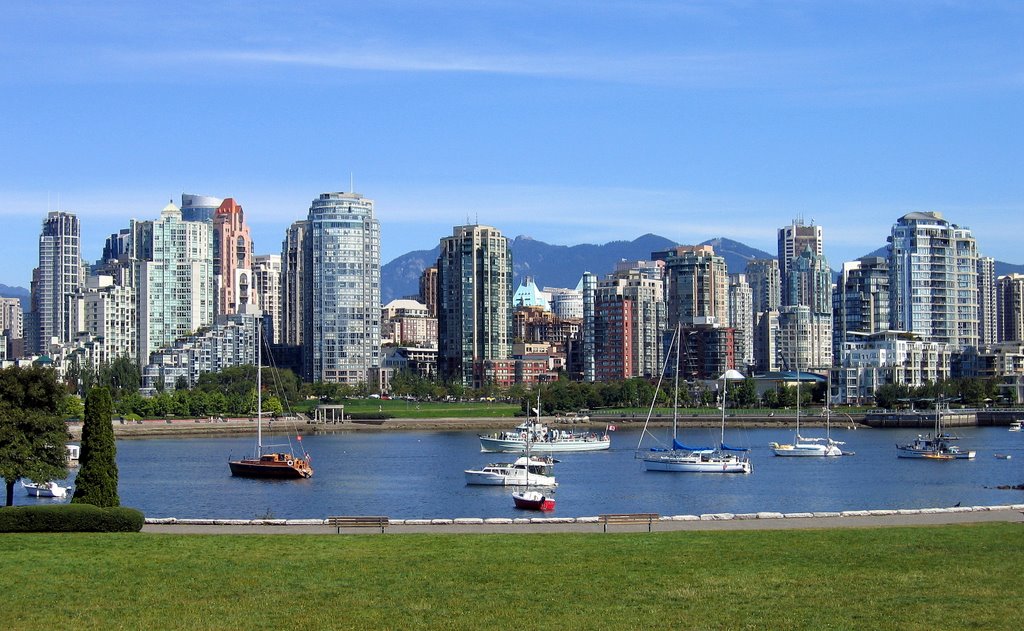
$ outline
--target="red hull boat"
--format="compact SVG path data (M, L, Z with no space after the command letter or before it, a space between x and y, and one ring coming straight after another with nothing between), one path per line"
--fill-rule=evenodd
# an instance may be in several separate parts
M546 497L537 491L527 491L520 493L513 493L512 496L515 507L520 509L546 511L554 510L555 506L555 499Z
M234 461L228 461L232 476L264 478L289 479L310 478L313 473L308 461L302 458L294 458L292 454L282 453L265 454L258 458L251 458Z

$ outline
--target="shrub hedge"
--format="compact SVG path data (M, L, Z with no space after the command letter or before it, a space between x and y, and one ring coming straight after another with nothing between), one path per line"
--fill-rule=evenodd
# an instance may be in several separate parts
M354 420L385 420L394 418L394 415L387 412L353 412L347 415L348 418Z
M144 514L139 510L123 507L102 508L88 504L56 504L40 506L16 506L0 508L0 533L27 532L139 532L144 524Z

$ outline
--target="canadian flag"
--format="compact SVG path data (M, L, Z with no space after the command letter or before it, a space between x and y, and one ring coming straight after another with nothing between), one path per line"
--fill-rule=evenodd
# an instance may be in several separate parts
M608 427L608 431L616 431L616 426L614 425L609 425Z

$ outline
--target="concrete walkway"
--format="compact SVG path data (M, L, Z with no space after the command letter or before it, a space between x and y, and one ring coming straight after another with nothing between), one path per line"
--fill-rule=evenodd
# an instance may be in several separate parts
M823 513L769 513L663 516L652 524L652 532L711 530L757 530L888 527L899 526L927 526L989 522L1024 522L1024 504L1016 505L894 510L848 511ZM573 518L540 517L509 519L456 518L452 519L393 520L386 530L388 534L430 533L435 534L516 534L601 532L605 529L597 516ZM338 530L319 519L295 520L213 520L191 519L148 519L142 532L158 534L336 534ZM608 525L607 532L648 532L647 524ZM380 534L377 528L342 528L342 534Z

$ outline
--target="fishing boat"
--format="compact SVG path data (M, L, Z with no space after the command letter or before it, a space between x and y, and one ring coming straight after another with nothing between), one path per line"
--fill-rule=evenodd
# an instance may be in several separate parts
M724 443L725 434L727 385L728 380L743 380L743 375L736 370L730 369L723 374L721 433L718 447L689 447L679 442L677 436L678 414L678 403L679 347L680 329L678 327L669 351L675 346L676 352L675 383L673 405L672 449L660 448L652 448L648 454L643 457L645 471L716 473L752 473L752 466L746 453L749 449L729 446ZM637 449L638 454L652 414L656 398L655 394ZM663 378L668 362L667 358L662 373ZM660 378L655 393L661 386Z
M522 486L555 487L557 483L554 476L549 474L555 461L549 457L545 458L521 456L511 463L499 463L489 464L477 470L467 468L464 472L467 485Z
M528 491L514 492L512 496L515 508L528 510L549 511L555 509L555 499L546 496L538 491L526 490Z
M22 480L21 483L28 496L40 498L66 498L69 488L60 485L53 481L40 483Z
M302 456L295 455L290 443L283 445L267 445L265 450L262 435L262 333L262 320L257 317L256 330L256 341L257 345L256 364L257 416L256 420L257 432L257 439L253 457L228 461L232 476L259 478L282 479L300 479L313 477L313 470L310 465L310 457L301 446L301 436L297 437ZM287 447L287 450L275 450L279 447Z
M904 444L897 444L897 457L912 459L947 460L975 459L976 452L972 450L965 450L953 443L959 437L943 432L941 401L937 398L935 412L935 426L934 433L923 435L918 435L912 442Z

